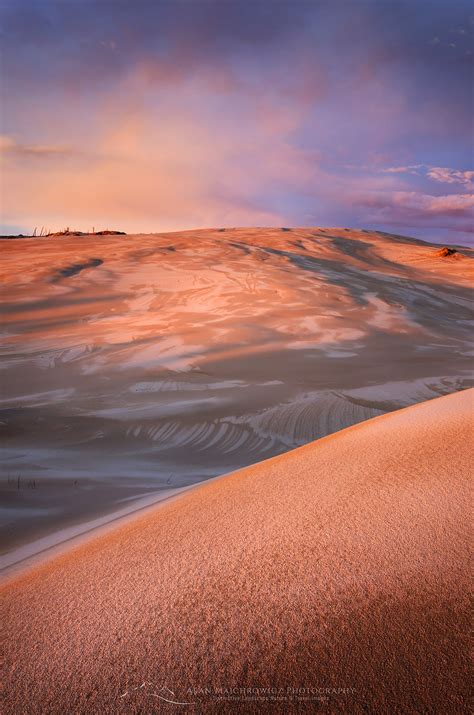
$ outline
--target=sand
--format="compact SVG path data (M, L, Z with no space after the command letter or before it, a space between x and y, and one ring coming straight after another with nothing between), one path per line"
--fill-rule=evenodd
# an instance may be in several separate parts
M468 666L467 662L470 447L474 390L468 390L384 415L202 486L8 582L1 591L6 618L6 713L95 713L220 712L319 711L335 713L460 713L467 712ZM268 700L263 688L273 688L279 703ZM247 696L233 688L258 688ZM164 701L191 703L178 706Z
M439 256L439 245L377 232L315 228L285 230L264 228L214 229L163 234L118 236L68 236L0 241L0 276L5 292L2 316L0 423L2 442L0 493L4 509L0 514L0 549L5 552L59 530L115 512L124 498L141 496L162 489L179 488L255 463L372 417L472 385L472 251L462 250L456 255Z

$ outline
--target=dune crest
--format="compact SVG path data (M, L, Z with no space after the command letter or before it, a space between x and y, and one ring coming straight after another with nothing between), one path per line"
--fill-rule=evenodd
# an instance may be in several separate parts
M330 712L463 712L467 704L467 666L469 518L469 442L472 435L473 393L472 389L377 418L205 485L12 581L2 589L7 616L7 713L14 713L28 697L30 712L143 712L156 705L150 693L165 687L203 712L262 711L262 700L231 702L221 689L248 688L307 689L305 707L325 706ZM288 699L271 707L288 710Z

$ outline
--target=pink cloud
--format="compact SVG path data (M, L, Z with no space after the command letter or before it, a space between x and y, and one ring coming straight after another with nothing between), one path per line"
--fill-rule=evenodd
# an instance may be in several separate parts
M407 166L403 166L389 167L381 169L382 173L395 174L419 174L419 169L423 168L424 164L417 164L415 165Z
M467 214L474 206L474 196L469 194L455 194L439 196L435 196L413 192L406 192L401 191L393 193L389 200L394 207L398 207L411 211L432 215L452 215Z
M469 212L474 206L474 196L470 194L455 194L439 196L434 196L415 192L401 191L396 191L390 193L374 194L370 196L361 197L358 202L364 205L384 209L400 208L408 211L434 215L441 214L463 214Z
M377 170L382 173L391 174L402 174L425 175L430 179L440 183L453 184L459 184L464 185L469 188L474 188L474 171L470 170L462 170L445 167L437 167L425 164L416 164L414 165L385 167Z
M392 192L380 192L354 196L354 202L368 210L367 217L369 221L402 226L419 226L443 228L468 233L474 233L474 196L470 194L456 194L436 196L409 191L396 191Z
M312 180L312 162L304 152L292 146L287 136L299 122L299 115L269 96L253 102L240 100L234 107L224 96L217 108L210 95L205 92L200 77L178 90L172 87L158 107L150 106L147 100L148 87L140 74L126 78L120 92L113 92L95 107L94 135L77 137L83 150L70 151L66 161L37 162L37 156L49 152L59 154L61 134L54 131L58 146L16 142L10 138L4 139L3 146L9 180L4 189L4 219L6 223L32 226L44 223L53 228L69 224L85 229L90 226L116 224L126 231L152 231L223 225L280 225L285 223L283 215L276 209L267 207L261 196L269 184L286 190ZM66 112L64 119L64 136L71 136L72 117Z
M427 172L427 176L432 179L441 183L454 184L460 184L465 185L470 188L474 188L474 171L468 170L466 171L441 167L430 167Z

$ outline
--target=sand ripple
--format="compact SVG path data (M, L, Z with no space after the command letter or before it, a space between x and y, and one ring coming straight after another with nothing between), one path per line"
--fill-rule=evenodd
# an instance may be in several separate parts
M35 508L33 492L8 491L8 478L19 472L25 480L83 479L85 472L98 480L155 488L166 486L169 476L183 484L253 463L379 414L472 385L472 252L464 250L455 261L438 255L438 246L376 232L310 228L306 229L233 229L130 236L85 236L0 241L1 273L7 296L2 309L2 388L0 422L5 438L3 495L17 515L19 507Z

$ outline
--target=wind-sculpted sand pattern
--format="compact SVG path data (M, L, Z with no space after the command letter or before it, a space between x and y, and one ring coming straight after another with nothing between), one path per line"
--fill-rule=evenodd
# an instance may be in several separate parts
M115 502L164 487L179 487L259 461L381 413L468 387L472 362L470 288L472 253L466 249L445 257L437 255L437 245L369 231L315 229L225 229L149 235L57 237L0 242L4 285L1 422L4 438L5 545L17 541L28 519L28 538L70 520L113 509ZM58 500L54 488L62 479L76 490Z

